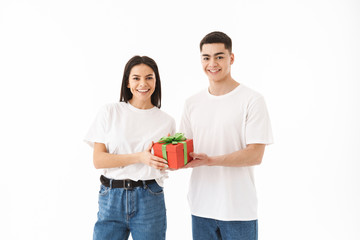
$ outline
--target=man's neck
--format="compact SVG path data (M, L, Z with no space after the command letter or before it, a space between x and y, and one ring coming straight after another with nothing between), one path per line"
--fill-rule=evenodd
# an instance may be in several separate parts
M240 85L240 84L230 77L228 80L218 82L212 81L210 81L210 84L208 90L211 95L218 96L224 95L230 92Z

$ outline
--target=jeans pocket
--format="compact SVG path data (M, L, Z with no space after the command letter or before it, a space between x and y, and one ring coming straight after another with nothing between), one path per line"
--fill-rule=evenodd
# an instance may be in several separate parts
M159 186L156 182L152 182L154 183L147 184L147 189L150 193L154 195L158 195L163 194L163 187Z
M110 187L107 187L103 185L100 186L99 194L100 196L104 196L107 195L108 191L109 193Z

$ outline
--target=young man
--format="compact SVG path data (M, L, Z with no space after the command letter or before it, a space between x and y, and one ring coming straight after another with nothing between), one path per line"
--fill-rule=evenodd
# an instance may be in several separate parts
M229 239L234 240L238 239L253 240L257 239L257 200L254 182L253 166L260 164L264 153L265 145L273 143L270 121L264 99L260 94L234 80L231 75L231 66L235 60L232 51L232 41L227 35L221 32L212 32L205 36L200 43L201 59L203 69L209 80L209 88L186 100L181 122L180 129L188 138L193 138L194 142L194 160L186 166L193 168L188 196L192 217L193 240Z

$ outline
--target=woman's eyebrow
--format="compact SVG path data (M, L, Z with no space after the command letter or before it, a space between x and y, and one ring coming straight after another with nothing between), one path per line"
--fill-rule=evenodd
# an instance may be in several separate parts
M134 74L130 76L134 77L140 77L140 75ZM153 73L149 73L151 74L147 74L146 77L148 76L152 76L155 74Z

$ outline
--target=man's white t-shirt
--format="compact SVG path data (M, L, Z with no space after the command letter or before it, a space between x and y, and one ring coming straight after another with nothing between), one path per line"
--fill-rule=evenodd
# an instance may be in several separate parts
M193 138L194 146L194 152L207 154L209 156L215 156L227 154L246 148L247 144L271 144L273 140L270 121L264 99L260 94L241 84L229 93L219 96L211 95L206 89L186 100L179 131L185 133L187 138ZM226 221L257 220L257 199L254 178L254 172L253 167L202 166L193 168L189 188L188 197L191 213L196 216Z
M169 133L174 135L176 128L174 119L170 116L156 107L144 110L136 108L129 103L121 102L104 105L100 110L93 123L88 131L84 140L92 147L95 142L105 144L107 151L111 154L130 154L144 151L152 141L157 142L161 137L165 136ZM156 179L159 185L163 186L163 179L167 176L165 171L161 171L141 163L137 163L123 167L111 168L103 169L103 175L112 179L130 179L134 181Z

